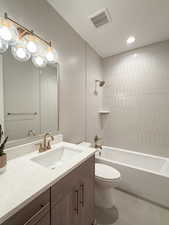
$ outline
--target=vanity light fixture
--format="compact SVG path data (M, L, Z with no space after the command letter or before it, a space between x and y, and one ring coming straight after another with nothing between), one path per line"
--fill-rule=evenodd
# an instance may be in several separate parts
M18 60L22 62L27 61L32 57L32 61L35 66L38 67L44 67L48 64L52 64L57 63L57 55L56 51L52 46L51 40L50 42L49 42L42 38L31 30L30 30L18 23L14 20L8 17L7 13L5 13L4 18L0 18L0 53L4 53L8 48L10 45L11 47L12 55Z
M135 37L134 36L130 36L127 40L127 42L126 40L127 44L131 44L135 42Z
M0 18L0 38L5 41L6 41L10 44L15 44L16 40L17 40L18 34L17 29L12 22L3 18Z

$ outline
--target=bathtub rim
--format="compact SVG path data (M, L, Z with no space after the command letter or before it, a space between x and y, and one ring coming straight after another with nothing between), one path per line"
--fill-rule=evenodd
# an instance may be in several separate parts
M153 174L167 178L169 178L169 175L163 174L159 172L153 170L147 169L137 166L137 167L130 164L125 163L123 162L119 162L115 160L111 160L101 156L97 156L96 154L96 159L101 160L102 160L106 161L110 163L112 162L116 164L125 166L126 167L132 168L138 170L139 170ZM145 156L151 158L159 159L164 160L169 163L169 158L165 157L164 157L153 155L148 154L144 153L137 152L125 149L117 148L115 147L103 146L103 150L100 151L104 151L104 149L108 149L113 150L113 149L121 152L125 152L132 153L138 155Z

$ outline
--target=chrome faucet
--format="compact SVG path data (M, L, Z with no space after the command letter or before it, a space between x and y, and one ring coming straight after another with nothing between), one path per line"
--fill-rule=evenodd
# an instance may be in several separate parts
M43 152L51 149L51 141L54 141L54 138L51 134L47 133L44 135L43 144L41 143L40 145L39 152ZM48 136L50 138L51 139L47 141Z

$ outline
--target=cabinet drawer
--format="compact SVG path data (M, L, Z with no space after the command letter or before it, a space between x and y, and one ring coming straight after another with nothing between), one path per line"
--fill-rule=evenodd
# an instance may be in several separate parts
M47 190L47 191L43 193L27 205L14 215L7 220L1 225L33 225L37 223L38 223L39 220L49 212L50 208L50 190Z
M41 218L41 220L37 223L36 224L33 224L33 225L50 225L51 223L50 222L51 219L50 219L50 212L44 216L43 218ZM32 225L32 224L31 225Z
M37 212L25 223L23 224L26 225L34 225L39 223L40 225L44 219L48 216L50 215L50 203L45 204L47 205L42 206L42 208ZM49 224L50 220L50 218L48 222Z

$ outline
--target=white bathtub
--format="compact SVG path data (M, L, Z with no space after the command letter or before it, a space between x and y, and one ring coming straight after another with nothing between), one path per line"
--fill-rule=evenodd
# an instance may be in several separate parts
M169 158L160 157L126 150L121 149L117 148L113 148L104 146L100 158L97 152L96 155L96 161L104 163L113 167L120 171L122 178L119 188L120 189L153 202L165 207L169 208Z

